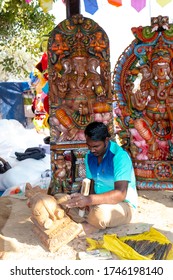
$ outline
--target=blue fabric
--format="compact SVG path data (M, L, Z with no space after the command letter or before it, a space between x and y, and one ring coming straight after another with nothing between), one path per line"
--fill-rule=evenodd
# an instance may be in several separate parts
M91 14L92 16L98 9L98 7L97 0L84 0L85 11Z
M0 85L0 114L2 119L15 119L22 123L24 125L26 124L26 120L24 112L24 107L23 92L28 89L29 85L27 83L19 82L1 82Z
M30 79L32 84L36 84L39 80L39 78L35 75L34 74L32 71L29 76Z
M28 82L23 82L22 81L21 86L22 91L30 90L30 87Z
M4 191L0 191L0 195L1 197Z
M97 162L97 157L93 155L89 150L85 158L86 172L86 177L94 180L94 189L97 194L106 192L114 190L114 182L124 180L129 182L128 185L127 195L125 201L131 204L135 209L137 206L137 198L136 181L134 171L131 160L127 152L115 142L110 141L103 159L99 166Z
M49 83L47 81L45 85L42 89L42 91L46 94L48 94L49 90Z

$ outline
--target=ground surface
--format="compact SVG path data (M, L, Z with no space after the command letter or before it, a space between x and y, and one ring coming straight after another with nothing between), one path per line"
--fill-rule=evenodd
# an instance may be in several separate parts
M89 227L85 227L85 231L81 233L78 237L63 246L53 254L49 250L45 249L39 239L32 230L32 224L30 220L30 209L27 207L25 199L21 199L9 197L0 197L0 203L0 258L3 260L46 260L76 260L78 252L85 251L88 245L86 241L86 236L91 237L95 239L100 238L106 233L115 233L119 235L126 235L129 230L134 231L140 229L143 224L154 227L162 233L173 243L173 191L155 191L139 190L139 206L131 224L103 231L96 231Z

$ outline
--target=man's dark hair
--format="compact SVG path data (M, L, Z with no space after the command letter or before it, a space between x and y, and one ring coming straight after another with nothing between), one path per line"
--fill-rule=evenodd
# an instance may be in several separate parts
M85 133L85 137L86 135L90 138L95 141L105 141L106 138L111 136L108 131L108 129L106 125L104 123L95 121L90 123L86 126L84 133Z

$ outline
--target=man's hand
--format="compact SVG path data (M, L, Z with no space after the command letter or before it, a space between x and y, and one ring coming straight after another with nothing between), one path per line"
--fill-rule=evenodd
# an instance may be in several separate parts
M69 199L65 202L62 204L68 208L73 208L77 207L79 208L83 208L89 205L89 196L85 196L80 193L75 193L70 195L70 199Z

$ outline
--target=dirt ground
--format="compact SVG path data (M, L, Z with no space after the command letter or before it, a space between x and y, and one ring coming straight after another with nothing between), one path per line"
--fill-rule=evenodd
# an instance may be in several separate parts
M152 226L153 227L162 233L173 243L173 191L171 190L138 190L139 198L139 205L135 215L131 224L104 230L97 231L89 226L81 227L81 233L74 239L67 244L60 247L54 254L44 247L37 235L33 231L33 225L30 219L30 210L26 204L26 199L10 197L0 197L0 260L51 260L76 260L79 251L85 251L88 245L85 237L90 237L96 239L102 238L103 235L107 233L115 233L119 236L126 235L131 232L136 233Z

